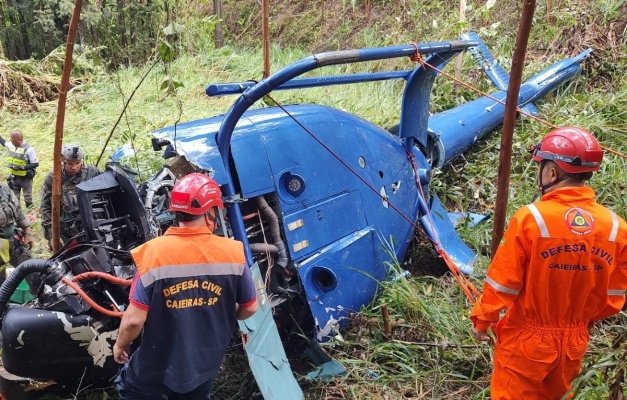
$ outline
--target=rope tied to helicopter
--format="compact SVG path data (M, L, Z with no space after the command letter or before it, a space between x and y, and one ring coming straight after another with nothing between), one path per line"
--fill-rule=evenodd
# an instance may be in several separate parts
M272 101L296 123L327 151L372 191L384 201L404 219L416 229L422 229L422 227L402 212L399 207L392 203L388 197L382 194L336 153L297 119L279 102L267 93L266 97ZM449 254L444 250L438 238L436 240L429 238L438 254L444 261L464 293L471 303L475 303L480 295L479 291L461 271ZM413 154L408 153L408 159L412 166L416 183L421 196L425 199L419 179L417 166L415 162ZM433 228L433 223L429 214L429 222ZM433 233L437 231L432 228Z
M454 261L441 245L437 231L431 217L430 213L427 214L431 230L436 237L434 241L430 239L438 255L443 259L453 276L468 299L473 304L477 301L481 294L479 290L474 285L459 268ZM416 163L414 154L406 151L409 161L411 162L417 188L421 196L426 199L418 174L418 167ZM417 228L417 226L414 222L413 226Z
M474 304L482 294L469 279L460 269L455 262L442 246L437 234L437 230L431 229L435 236L433 239L427 236L434 246L437 253L443 260L458 283L463 292L470 302ZM276 104L287 115L302 128L355 176L400 215L404 219L416 229L422 229L419 225L402 212L396 205L392 203L388 197L382 194L362 177L314 134L286 110L281 103L268 94L264 97L266 97ZM462 81L423 60L419 53L417 45L413 42L411 45L415 48L415 52L409 57L412 61L420 63L425 68L430 68L437 72L467 88L505 106L505 102L494 97L469 84ZM415 156L407 151L408 161L411 163L416 183L417 188L421 196L425 198L418 174L418 168L415 161ZM529 117L545 125L553 128L557 128L557 126L544 119L535 116L517 107L517 112ZM604 146L600 146L605 150L627 159L627 156L619 152ZM434 228L434 224L429 213L428 215L428 224Z
M506 106L505 102L463 81L435 66L430 64L421 57L416 44L412 43L411 45L416 49L415 53L409 56L410 60L421 64L425 68L429 68L448 78L458 84L466 88L490 99L500 104ZM558 126L540 117L532 115L532 114L518 107L517 108L517 112L538 122L553 129L559 128ZM600 145L603 150L621 157L627 159L627 155L606 146Z

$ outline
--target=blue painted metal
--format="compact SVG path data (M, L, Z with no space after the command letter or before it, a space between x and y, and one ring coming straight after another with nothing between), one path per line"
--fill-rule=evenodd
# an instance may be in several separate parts
M419 65L411 71L405 71L295 79L306 72L329 65L410 56L417 50L431 64L441 67L460 51L478 44L478 37L473 40L398 46L379 49L365 49L319 54L297 61L258 83L213 84L207 87L207 94L241 93L229 111L224 115L162 129L153 133L158 137L169 136L177 151L198 167L212 173L227 199L238 198L242 201L264 195L273 200L291 267L295 268L314 320L317 339L324 340L343 326L349 313L358 310L372 300L381 281L388 277L387 262L403 258L412 237L416 223L420 223L436 248L447 253L463 272L470 274L475 255L459 238L439 199L428 196L431 167L444 165L502 122L505 107L486 97L429 117L429 97L436 73ZM406 79L397 136L353 114L328 107L307 104L247 110L259 99L274 90L387 80ZM520 105L529 105L558 84L575 76L586 53L563 61L530 79L521 90ZM251 266L252 254L239 201L228 206L229 219L235 238L243 242ZM477 50L487 59L497 85L503 86L507 80L484 47ZM277 336L261 339L276 346ZM492 95L505 101L505 91ZM385 243L393 243L393 248L386 248Z
M420 216L420 222L425 232L434 242L434 246L438 249L445 250L453 260L461 272L467 274L472 274L473 270L473 264L476 257L475 253L462 242L456 232L453 224L449 218L446 211L438 198L433 198L430 207L430 212L426 215Z
M299 78L288 81L275 88L274 90L286 90L336 85L397 79L406 79L413 70L405 71L379 72L374 73L354 74L335 76L325 76L309 78ZM206 93L209 97L236 94L242 93L246 90L251 88L257 83L252 81L244 82L220 84L209 84L206 88Z
M492 213L484 214L480 214L469 212L447 212L448 216L451 222L456 226L463 223L470 227L473 227L489 219Z
M247 338L243 340L245 349L248 355L249 363L261 391L266 399L281 400L297 400L305 398L301 389L293 376L285 350L280 339L276 324L274 323L270 301L265 291L265 285L258 266L256 262L251 268L254 283L258 293L258 311L251 317L243 321L238 321L241 333Z
M437 148L437 159L432 160L434 167L440 167L468 149L478 140L501 124L505 107L505 105L486 97L482 97L471 102L433 116L429 120L429 134ZM587 58L592 50L586 50L577 56L559 62L527 80L520 88L519 105L533 114L537 114L537 110L533 103L563 82L573 78L581 71L580 63ZM506 91L502 90L490 96L504 104L506 98ZM487 70L493 72L497 68L492 60ZM500 84L503 79L494 80L496 84Z
M429 101L428 101L437 72L429 68L426 69L420 64L409 77L404 93L401 108L401 114L399 128L399 136L404 139L404 145L407 152L411 153L414 146L419 142L425 149L427 145L427 129L429 114ZM456 53L448 51L431 55L426 61L430 65L444 66Z
M486 74L491 80L498 90L507 90L509 83L509 75L498 63L487 47L475 32L471 32L466 34L462 35L462 39L467 40L473 40L477 41L478 45L470 49L469 52L473 57L478 65L484 70Z

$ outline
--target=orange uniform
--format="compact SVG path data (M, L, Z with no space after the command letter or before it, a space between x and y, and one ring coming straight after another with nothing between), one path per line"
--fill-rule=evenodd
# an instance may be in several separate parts
M589 338L588 328L591 323L619 312L624 304L627 285L627 224L614 213L596 202L594 191L588 187L564 187L545 194L540 201L519 209L512 218L487 273L483 293L471 312L471 319L476 329L484 331L493 323L499 321L500 311L508 307L507 313L497 326L491 394L491 399L558 399L567 398L574 378L578 375Z

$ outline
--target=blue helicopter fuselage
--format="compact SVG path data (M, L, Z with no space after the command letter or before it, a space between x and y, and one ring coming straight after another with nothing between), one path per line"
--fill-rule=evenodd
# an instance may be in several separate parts
M460 239L440 200L428 193L432 167L441 167L466 150L503 122L508 77L476 35L470 33L468 40L322 53L295 62L258 83L246 82L208 85L206 89L208 95L240 94L228 112L221 116L179 124L153 132L157 139L165 140L196 169L209 173L220 185L228 211L229 235L243 243L258 291L261 308L255 316L240 323L240 328L251 338L246 350L262 393L269 398L303 398L291 374L273 319L282 312L300 314L297 303L304 300L313 320L314 335L319 341L334 336L346 322L349 315L372 301L395 261L403 259L416 227L420 225L437 250L459 271L470 275L476 255ZM385 80L405 79L399 124L388 131L355 115L326 106L307 104L248 109L270 91ZM430 92L438 70L457 54L467 49L473 49L473 55L500 91L439 114L429 115ZM534 101L577 73L589 51L558 63L528 80L521 88L518 107L530 114L538 114ZM414 60L418 53L426 57L426 62L411 70L296 79L302 74L324 66L411 56Z
M280 217L290 257L297 267L314 315L327 315L325 308L332 304L338 309L358 311L362 305L371 300L379 281L386 277L385 261L391 261L391 255L402 259L415 228L406 220L415 221L418 214L418 192L413 168L400 138L357 116L332 108L316 105L295 105L285 107L286 112L276 107L249 111L239 120L231 140L232 157L241 195L246 198L273 194L279 203ZM214 138L223 118L219 116L178 125L176 129L176 151L193 164L211 172L218 184L226 184L226 173ZM153 132L158 137L172 130ZM386 248L385 243L394 240L394 246ZM303 130L293 119L308 128ZM422 166L428 166L423 158Z

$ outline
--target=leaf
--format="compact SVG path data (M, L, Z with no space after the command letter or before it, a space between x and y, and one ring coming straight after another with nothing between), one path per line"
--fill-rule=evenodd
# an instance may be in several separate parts
M174 29L173 24L170 24L164 28L163 31L164 35L169 36L174 34Z
M166 90L172 84L172 80L170 76L168 75L167 75L161 80L160 90Z
M172 61L175 57L175 52L170 43L164 40L160 43L158 51L159 56L164 62L168 62Z
M171 23L163 29L163 32L165 36L169 36L182 33L184 29L184 25L176 23Z

